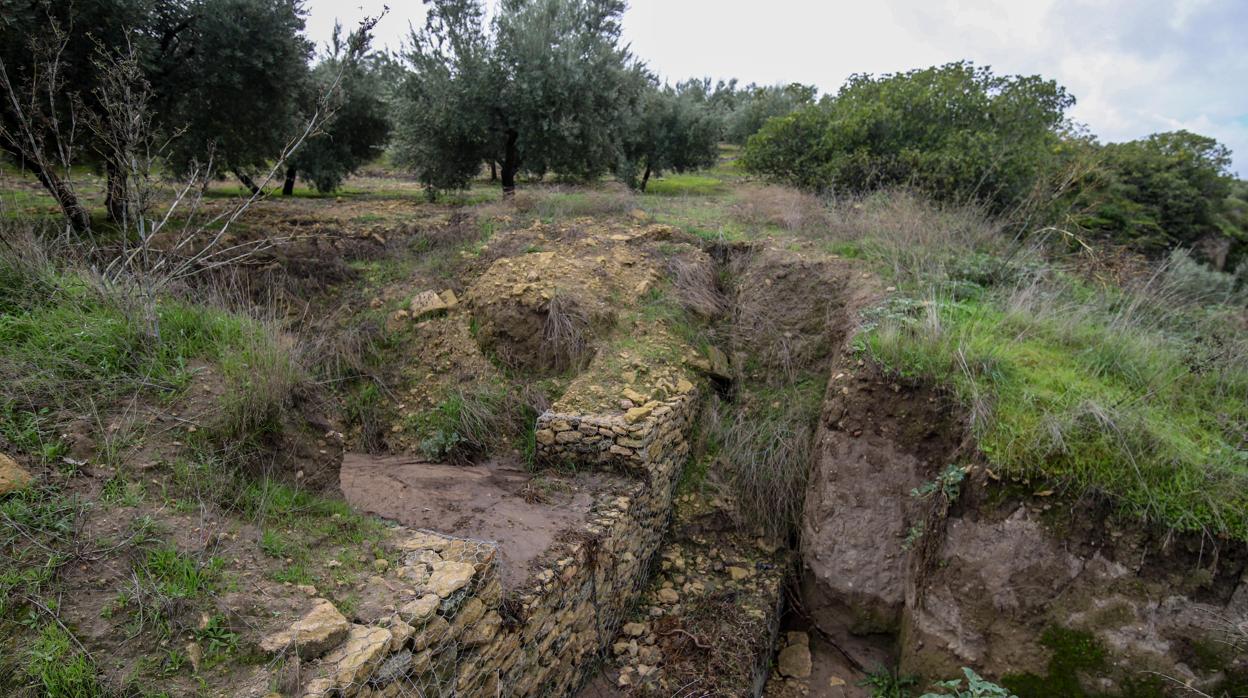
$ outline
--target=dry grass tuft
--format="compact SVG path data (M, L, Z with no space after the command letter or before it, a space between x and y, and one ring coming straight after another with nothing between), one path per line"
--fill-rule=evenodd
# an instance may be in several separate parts
M626 214L639 206L637 197L623 185L613 183L600 188L590 189L560 185L534 185L520 189L511 199L484 205L478 209L482 217L494 217L508 215L534 216L548 222L587 217L602 218Z
M584 368L592 357L592 351L589 342L591 319L584 309L571 294L557 288L547 303L542 333L541 361L557 372L571 370L578 371Z
M870 257L884 264L898 282L931 283L949 277L950 266L958 266L969 253L992 254L1017 263L1035 256L1031 251L1021 249L1015 240L1003 233L1003 225L991 219L985 211L973 207L937 206L915 193L902 190L880 193L862 198L840 200L829 207L830 224L827 240L834 247L843 246L853 254Z
M781 186L751 185L741 187L737 193L737 203L732 206L731 215L739 221L749 226L779 228L785 231L809 237L825 234L830 224L829 212L823 201L817 195Z
M778 389L756 389L740 396L736 403L727 403L713 397L703 410L698 432L699 447L720 463L711 470L735 500L739 522L747 531L759 531L777 540L784 540L799 525L811 463L814 431L823 393L820 381L804 381L799 384Z
M728 304L726 299L719 289L714 265L704 256L690 258L679 256L671 256L667 262L667 268L677 300L685 309L707 319L715 318L726 312Z

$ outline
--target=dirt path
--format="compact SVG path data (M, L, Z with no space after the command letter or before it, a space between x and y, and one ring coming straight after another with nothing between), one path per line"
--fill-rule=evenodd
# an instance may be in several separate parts
M571 476L566 478L536 478L519 463L495 459L478 465L458 466L423 462L409 457L347 453L339 475L342 489L351 506L407 525L463 537L490 540L500 544L502 582L506 588L513 588L527 577L530 565L564 532L582 523L593 504L594 494L616 484L613 477L601 474Z

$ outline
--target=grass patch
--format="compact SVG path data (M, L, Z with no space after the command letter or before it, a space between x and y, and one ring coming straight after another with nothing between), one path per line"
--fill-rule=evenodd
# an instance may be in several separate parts
M685 174L672 174L651 180L648 184L645 194L651 196L709 196L724 193L726 189L724 182L719 178L702 174L683 173Z
M29 650L26 673L41 695L51 698L101 698L115 694L101 680L94 662L74 645L69 635L57 625L47 624L43 629Z
M857 339L858 347L889 369L947 386L968 410L979 448L997 470L1018 480L1034 480L1058 486L1075 496L1088 491L1106 496L1126 514L1178 530L1248 540L1248 338L1235 324L1243 308L1217 303L1231 297L1223 281L1175 260L1121 284L1099 285L1081 271L1086 262L1059 256L1060 249L1010 245L976 212L928 209L911 197L903 195L845 206L833 213L840 244L852 243L900 287L899 295L874 313Z
M0 628L20 610L26 606L26 598L45 598L61 564L71 558L77 524L85 508L85 503L52 487L29 487L0 499Z
M1065 288L1041 305L1012 296L962 300L938 298L889 317L863 336L864 347L876 360L907 375L921 376L950 386L972 413L979 448L993 464L1017 478L1051 479L1111 496L1128 512L1182 531L1198 531L1248 540L1248 456L1242 436L1248 421L1248 374L1236 365L1212 366L1220 362L1191 340L1159 330L1148 331L1136 325L1114 323L1101 298L1087 298L1069 305L1060 300L1071 291Z
M215 557L202 560L183 552L171 545L165 544L149 550L142 562L136 566L136 573L150 581L154 590L167 599L192 599L215 592L218 587L223 561Z
M219 364L226 384L219 435L223 440L248 442L272 430L301 375L293 359L294 348L271 327L253 319L222 309L164 297L144 311L120 289L105 287L87 273L54 267L36 255L15 254L0 258L0 346L6 347L0 359L0 434L24 450L51 462L65 453L57 435L60 422L70 413L94 413L97 405L107 405L121 397L144 392L166 398L175 396L189 384L195 359Z

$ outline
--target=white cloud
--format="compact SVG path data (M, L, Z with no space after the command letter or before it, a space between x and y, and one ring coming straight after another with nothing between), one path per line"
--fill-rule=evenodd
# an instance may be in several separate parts
M632 0L624 21L626 40L659 74L673 80L693 76L738 77L744 82L770 83L796 81L815 84L825 91L835 91L849 74L892 72L964 59L991 66L999 73L1039 73L1066 86L1079 100L1071 116L1088 124L1104 141L1126 140L1181 126L1219 138L1236 152L1235 167L1242 176L1248 176L1248 82L1248 2L1237 0L875 0L850 3L824 0ZM410 25L423 23L424 4L413 0L310 0L309 33L320 43L328 39L335 15L347 26L387 4L393 9L377 30L378 40L396 49Z

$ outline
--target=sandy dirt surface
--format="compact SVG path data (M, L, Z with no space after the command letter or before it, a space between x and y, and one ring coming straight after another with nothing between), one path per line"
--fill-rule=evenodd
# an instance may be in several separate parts
M527 577L531 564L563 534L581 525L593 503L595 494L623 481L616 477L599 473L563 477L535 476L518 463L495 458L481 464L462 466L428 463L406 456L381 456L348 452L344 459L340 477L343 493L354 507L410 526L468 538L498 542L503 587L514 588Z

